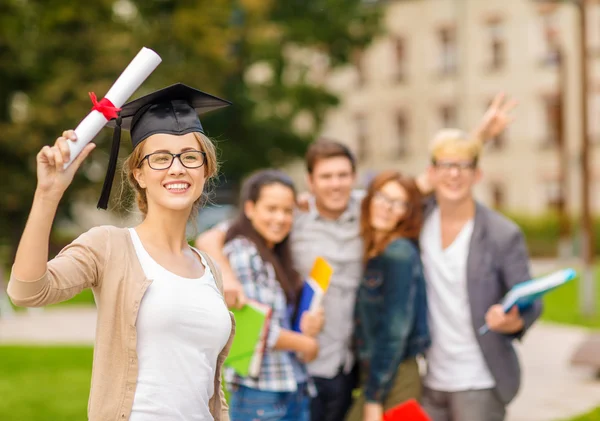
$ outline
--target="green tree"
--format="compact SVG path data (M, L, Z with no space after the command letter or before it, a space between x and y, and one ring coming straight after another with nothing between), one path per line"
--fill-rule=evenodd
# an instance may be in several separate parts
M92 107L86 92L106 90L131 49L131 43L119 44L116 40L129 38L125 26L113 20L112 1L100 0L76 7L68 0L35 1L31 0L9 0L0 3L0 144L0 176L2 187L0 198L0 242L15 245L19 237L30 206L36 183L35 168L35 155L43 145L52 143L63 130L74 127ZM88 162L63 201L59 214L66 215L70 207L66 206L77 192L90 186L90 168L94 167L95 161L102 161L103 157L101 152Z
M2 187L0 197L0 243L9 255L13 253L28 214L36 184L35 157L43 145L50 144L66 129L75 128L92 107L87 93L94 91L100 99L143 45L151 47L154 39L164 62L159 69L171 78L189 80L193 75L203 81L209 80L211 74L223 74L227 56L218 46L218 41L201 44L206 48L196 48L192 42L183 43L179 41L188 30L194 40L204 38L224 41L228 28L227 2L219 0L204 1L211 14L204 13L205 19L197 19L190 29L189 24L194 14L183 11L153 10L152 5L166 5L170 2L155 1L145 2L143 11L151 12L152 20L146 23L142 15L126 1L102 0L91 2L74 2L70 0L7 0L0 3L0 151L0 176ZM109 154L111 131L103 130L95 140L100 146L83 165L58 210L58 219L70 218L71 203L77 198L97 200ZM156 32L156 23L164 20L176 18L177 23L164 32L168 38ZM135 96L159 86L160 72L154 83L152 75ZM118 195L119 188L113 186L113 197ZM169 44L185 47L170 49ZM122 146L129 152L126 141ZM150 33L148 42L143 38Z
M233 50L235 65L229 76L226 93L236 105L223 113L215 114L212 129L228 140L222 144L225 173L230 177L238 177L256 168L282 165L290 158L302 155L309 143L317 134L328 109L338 104L338 98L320 84L325 76L336 68L352 61L355 53L366 46L377 32L378 16L376 8L365 7L362 0L263 1L259 0L239 0L234 11L236 38ZM262 81L252 81L250 76L256 68L266 75ZM304 122L304 128L294 126L300 121Z
M303 154L309 141L313 139L319 129L328 108L337 104L337 97L311 80L311 58L320 58L325 61L326 72L348 63L356 52L368 44L377 30L378 20L377 9L365 6L363 0L288 0L284 1L264 0L232 0L225 4L198 2L137 2L143 21L150 23L139 34L144 39L154 35L150 44L169 53L170 69L178 70L161 76L163 84L172 83L174 73L181 80L208 92L218 94L233 102L233 106L203 118L204 125L218 143L223 164L222 172L230 180L234 180L257 168L281 165L290 158ZM210 29L214 22L211 15L228 21L229 32L217 34ZM200 54L206 47L206 43L223 55L217 56L226 60L216 62L204 59ZM264 82L253 82L249 76L253 69L261 69L268 76ZM294 124L301 117L308 123L306 130L294 130ZM222 13L207 13L215 7ZM178 28L176 33L170 33L170 28Z
M74 128L89 111L91 106L87 93L94 90L100 99L142 46L155 49L164 61L135 94L133 98L176 82L182 82L233 101L234 106L202 118L209 133L218 143L223 163L222 173L233 181L255 168L280 165L291 157L301 154L317 132L328 108L337 103L337 98L315 82L313 68L308 59L320 58L326 73L350 61L354 52L364 47L377 30L377 9L364 6L362 0L193 0L100 0L85 3L68 0L7 0L0 3L0 175L3 184L0 199L0 241L14 250L29 210L36 183L35 155L43 145L53 143L64 129ZM110 130L105 130L95 139L99 146L79 173L59 208L59 218L69 218L69 204L81 196L95 202L103 178L109 149ZM261 68L266 69L267 78L261 82L249 76ZM297 129L295 125L300 117L309 123L304 130ZM123 141L123 153L131 151L127 141ZM113 198L119 189L113 187Z

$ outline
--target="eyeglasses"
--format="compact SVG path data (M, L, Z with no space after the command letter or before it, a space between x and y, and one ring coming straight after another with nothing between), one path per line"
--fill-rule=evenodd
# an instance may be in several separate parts
M388 196L381 192L376 192L373 197L373 201L382 205L386 205L390 207L394 212L400 212L404 211L408 209L410 204L408 202L401 200L397 200L389 198Z
M448 162L450 161L433 161L433 165L437 168L444 171L449 171L453 169L457 169L460 172L467 170L474 169L476 166L476 161Z
M146 155L140 163L139 167L142 166L145 159L152 170L165 170L171 167L175 158L178 158L181 164L186 168L193 169L201 167L205 164L206 158L206 152L192 150L174 154L167 152L157 152Z

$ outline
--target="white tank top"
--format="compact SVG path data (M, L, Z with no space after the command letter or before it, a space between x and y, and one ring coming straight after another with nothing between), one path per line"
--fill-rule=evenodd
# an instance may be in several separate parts
M136 323L137 333L137 349L139 368L137 384L130 421L200 421L213 420L207 404L214 393L214 379L217 357L227 342L231 328L230 316L207 263L200 254L206 272L203 277L195 279L185 278L168 271L151 258L144 248L135 230L130 228L130 233L139 260L147 278L153 280L142 299Z

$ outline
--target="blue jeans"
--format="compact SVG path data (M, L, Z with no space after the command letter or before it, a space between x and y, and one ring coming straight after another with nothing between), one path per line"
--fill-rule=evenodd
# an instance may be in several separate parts
M305 385L299 385L297 392L277 392L263 391L256 389L240 386L231 392L229 409L231 421L309 421L309 404L310 398Z

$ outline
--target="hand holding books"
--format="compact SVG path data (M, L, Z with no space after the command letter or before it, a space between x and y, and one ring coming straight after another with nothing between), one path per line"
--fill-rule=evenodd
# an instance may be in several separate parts
M302 352L298 352L297 355L300 360L307 363L315 359L318 355L319 345L316 337L321 331L324 321L324 311L321 306L318 309L305 311L300 317L300 331L305 337L307 350Z
M548 275L536 278L516 284L505 296L500 304L491 307L488 313L493 320L506 328L506 324L518 323L515 319L522 311L526 310L545 294L561 286L575 278L576 274L575 270L568 268L562 270L556 271ZM486 315L486 324L479 329L479 334L484 336L490 329L488 322L488 315ZM509 320L501 320L503 315L499 313L508 313Z
M324 309L321 307L316 308L318 309L306 311L301 315L300 320L300 332L308 336L315 337L321 332L324 322Z
M240 309L232 309L236 322L236 333L227 358L224 365L232 368L240 375L246 377L257 378L259 375L263 357L266 349L266 343L269 330L269 325L272 315L272 309L268 306L260 303L254 300L250 300Z
M301 326L302 319L305 312L313 312L321 308L322 302L329 285L333 270L326 260L321 257L317 257L315 261L309 277L305 280L298 307L297 316L293 323L293 331L305 333ZM322 322L319 330L322 328Z
M505 312L501 304L496 304L489 308L485 316L486 324L491 331L506 334L512 334L518 332L523 329L524 322L520 314L518 306L514 306L507 312Z

